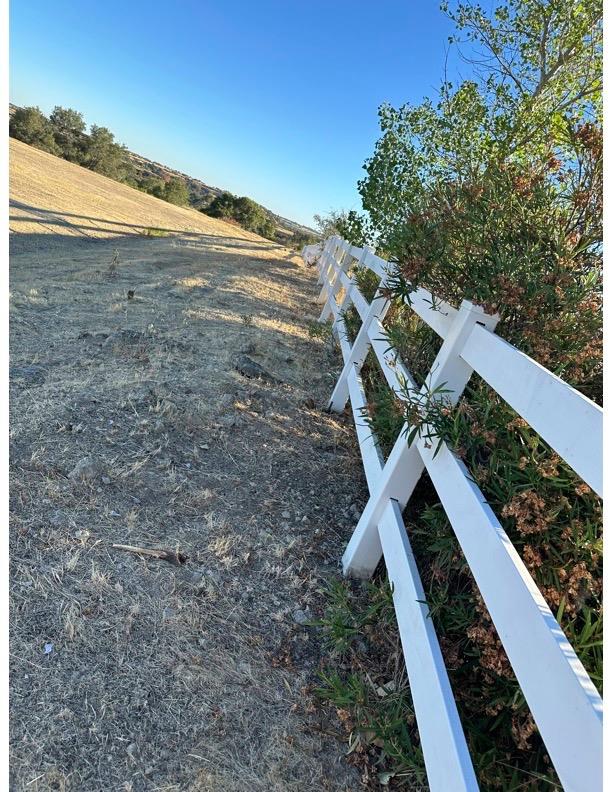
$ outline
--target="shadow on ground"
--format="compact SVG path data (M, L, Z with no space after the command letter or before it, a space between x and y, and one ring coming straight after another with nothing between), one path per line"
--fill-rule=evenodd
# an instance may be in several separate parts
M84 240L58 234L13 234L11 240L11 690L12 785L13 790L245 790L349 790L358 788L358 774L343 761L337 721L314 711L310 697L322 651L309 621L320 616L320 590L333 574L366 493L349 423L323 411L339 364L326 341L311 338L307 330L318 314L314 274L282 247L255 240L199 234L148 240L131 233L109 240ZM113 548L113 543L178 550L188 559L180 567ZM244 356L261 366L263 377L247 377L240 370Z

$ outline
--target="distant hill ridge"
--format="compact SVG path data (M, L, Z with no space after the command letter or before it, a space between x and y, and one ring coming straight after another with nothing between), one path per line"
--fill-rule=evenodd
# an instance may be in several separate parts
M166 180L172 177L178 177L186 183L190 199L190 204L197 209L209 203L211 199L222 194L226 190L208 185L202 181L170 167L146 158L128 149L126 153L129 162L139 177L144 178L148 177ZM308 227L278 215L264 207L277 226L290 234L299 233L304 233L318 236L317 232ZM10 103L9 102L9 118L20 106Z

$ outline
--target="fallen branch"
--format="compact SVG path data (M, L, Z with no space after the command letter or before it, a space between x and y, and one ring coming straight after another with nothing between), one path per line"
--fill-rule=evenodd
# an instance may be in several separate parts
M142 548L135 546L119 544L113 544L112 547L116 549L134 553L142 556L146 556L167 561L175 565L180 565L185 563L188 557L182 553L169 550L159 549L152 549Z

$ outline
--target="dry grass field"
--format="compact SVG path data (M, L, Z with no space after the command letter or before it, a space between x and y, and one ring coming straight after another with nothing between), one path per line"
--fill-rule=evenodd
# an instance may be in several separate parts
M11 139L11 542L11 789L17 792L80 790L225 792L359 789L359 774L344 761L338 724L312 706L309 692L320 659L316 628L303 623L318 616L319 593L327 576L336 573L341 551L365 496L350 424L323 411L338 364L326 341L309 337L308 327L317 317L315 274L287 249L189 209L177 208ZM169 561L116 548L115 544L170 551ZM149 228L168 236L146 237Z

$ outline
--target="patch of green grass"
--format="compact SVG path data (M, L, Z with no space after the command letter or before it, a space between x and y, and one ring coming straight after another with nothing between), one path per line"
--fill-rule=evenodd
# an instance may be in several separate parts
M169 236L169 232L164 229L151 227L147 227L141 232L143 236L150 237L165 237Z
M331 583L326 593L326 608L322 619L318 622L329 659L319 673L320 681L314 692L320 700L333 707L346 733L349 753L356 753L382 785L388 785L392 778L395 787L406 785L412 790L424 790L426 777L422 753L416 728L412 701L407 683L395 620L391 589L386 581L359 585L341 579Z
M327 323L310 322L307 329L309 337L319 339L326 341L330 340L332 333L331 324Z

